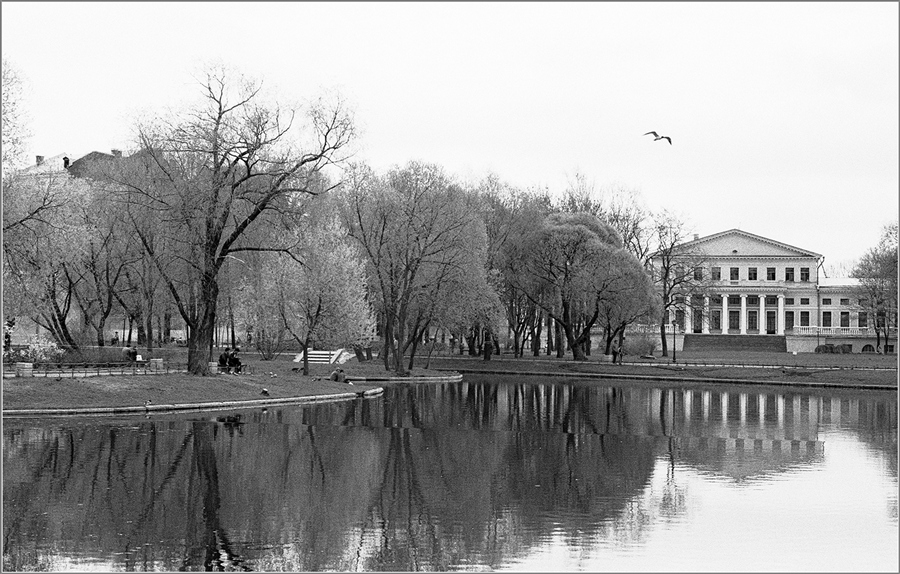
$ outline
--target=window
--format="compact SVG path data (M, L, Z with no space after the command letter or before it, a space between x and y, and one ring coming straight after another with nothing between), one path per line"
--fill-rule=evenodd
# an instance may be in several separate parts
M795 303L795 302L794 298L785 298L785 305L794 305Z
M701 267L695 267L694 270L694 280L698 281L702 281L703 277L703 271Z
M800 304L803 305L809 305L810 301L810 299L808 298L800 298Z
M800 270L800 281L804 282L808 282L809 281L810 273L810 269L807 267L801 267Z
M748 330L754 331L758 329L758 311L748 311Z
M777 297L773 296L766 296L765 299L765 304L768 305L773 305L771 306L777 305Z
M823 298L822 303L824 305L831 305L832 303L832 302L831 298Z
M894 352L894 345L885 345L884 349L886 354L893 354Z
M753 281L757 280L757 268L755 267L752 267L748 268L748 280L753 280Z
M794 267L790 267L785 269L785 281L789 282L793 282L794 280Z
M719 267L712 267L711 270L712 279L715 280L720 280L721 278L721 268Z
M739 279L739 268L737 267L731 267L730 270L730 280L735 281Z
M841 298L840 300L840 304L845 306L850 304L850 302L849 298Z
M800 326L809 326L809 312L807 311L801 311L800 314Z
M776 271L774 267L768 267L766 272L767 276L767 280L772 281L776 280Z
M794 326L794 311L786 311L785 314L784 328L787 330L792 330Z
M867 313L865 312L859 312L858 317L858 327L862 328L866 328L868 327L867 322Z
M843 327L849 327L850 325L850 313L846 311L842 311L840 314L840 326Z
M755 296L748 296L747 299L747 304L750 305L758 305L759 303L759 297Z
M831 312L827 311L823 313L823 323L822 327L831 327L832 325L832 316Z

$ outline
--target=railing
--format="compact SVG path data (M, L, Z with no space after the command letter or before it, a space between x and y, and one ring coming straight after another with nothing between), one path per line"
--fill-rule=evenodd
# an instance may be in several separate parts
M807 326L793 326L793 333L799 335L828 335L851 336L875 336L874 328L860 327L829 327Z

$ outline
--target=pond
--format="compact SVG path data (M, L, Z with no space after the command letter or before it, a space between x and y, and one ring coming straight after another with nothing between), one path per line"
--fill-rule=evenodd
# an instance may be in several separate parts
M460 384L387 386L383 397L319 405L122 418L3 419L3 570L96 570L415 571L419 570L766 571L898 571L898 405L896 393L743 386L687 386L502 376L469 376Z

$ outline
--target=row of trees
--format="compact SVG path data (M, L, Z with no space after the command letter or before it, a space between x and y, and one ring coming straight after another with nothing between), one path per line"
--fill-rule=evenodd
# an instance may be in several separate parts
M311 101L300 111L267 101L259 85L216 68L203 79L200 102L188 109L138 125L134 153L94 161L79 178L62 172L17 169L12 156L4 155L4 315L29 317L41 324L64 347L75 348L90 335L101 347L110 317L123 312L138 328L138 338L151 349L155 335L167 335L176 316L187 327L189 371L206 374L217 324L228 324L232 332L253 329L255 346L268 359L290 341L303 348L351 346L362 359L373 340L381 337L384 367L403 375L437 334L489 354L509 332L516 356L543 351L583 359L590 353L591 332L603 332L605 353L634 322L663 324L665 314L705 285L692 271L703 262L681 249L689 234L684 223L668 212L650 213L631 189L596 190L581 175L574 178L560 198L543 189L517 189L492 176L465 186L434 164L411 162L382 173L350 160L355 132L353 115L340 99ZM660 263L654 276L646 272L651 252ZM4 65L4 103L8 88Z
M349 145L355 134L352 115L340 100L311 102L303 114L266 102L259 86L220 69L211 71L202 83L202 101L191 109L138 125L136 148L129 156L96 160L78 179L62 171L21 170L4 155L4 264L6 316L31 316L64 347L77 348L89 332L102 347L109 319L121 311L138 327L138 338L152 349L154 332L167 334L176 315L187 328L189 370L200 375L207 371L216 324L253 326L258 350L272 355L289 338L304 348L341 345L364 349L378 334L382 337L385 367L402 373L411 368L419 346L437 331L490 348L498 346L505 318L515 336L516 353L521 354L528 339L536 353L546 320L549 346L561 354L569 347L579 359L589 352L590 329L601 324L611 339L630 322L653 314L653 291L636 254L646 254L644 238L629 234L626 201L607 213L578 180L563 202L553 202L546 190L515 190L491 176L475 186L462 186L436 165L416 162L380 174L365 165L348 163ZM619 215L621 232L603 216Z

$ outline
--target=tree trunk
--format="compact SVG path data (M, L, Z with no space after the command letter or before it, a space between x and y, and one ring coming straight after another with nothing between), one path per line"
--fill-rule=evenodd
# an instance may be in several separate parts
M665 329L665 323L661 323L660 327L661 341L661 356L666 357L668 356L667 347L667 341Z
M552 318L548 312L547 319L547 338L546 355L549 356L553 353L554 349L554 326L555 324Z
M212 345L215 326L216 304L218 296L218 286L215 279L209 278L202 282L199 301L202 311L197 326L190 330L190 336L188 342L188 369L191 374L198 375L209 375L209 365L212 355Z
M163 341L169 341L171 338L171 323L172 315L170 310L166 310L163 315L163 325L162 329L163 337Z
M305 341L301 341L301 351L303 354L303 361L302 374L308 377L309 371L308 350L309 346L308 344L309 338L307 337Z
M532 333L531 337L532 353L534 357L538 357L540 354L540 341L543 324L543 313L538 313L532 324Z
M555 325L555 334L556 354L557 358L564 358L566 350L566 346L564 342L563 330L560 324L557 322Z
M105 319L102 315L98 321L97 336L97 341L98 347L105 347Z

